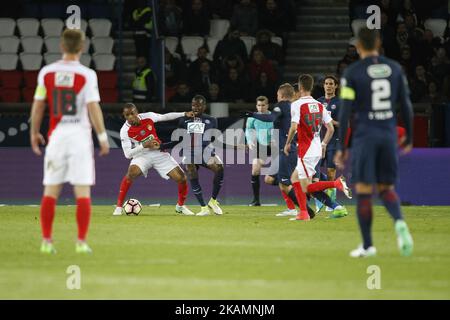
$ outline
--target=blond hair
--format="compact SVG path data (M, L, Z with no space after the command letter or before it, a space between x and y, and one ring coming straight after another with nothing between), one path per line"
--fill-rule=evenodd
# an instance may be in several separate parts
M84 32L78 29L65 29L61 37L61 43L65 52L69 54L78 54L83 48L84 43L85 39L85 35Z

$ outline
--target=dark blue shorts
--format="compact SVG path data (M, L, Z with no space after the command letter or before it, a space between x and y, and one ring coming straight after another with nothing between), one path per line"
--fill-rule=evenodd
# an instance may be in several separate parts
M361 139L360 141L354 140L351 151L352 173L352 183L362 183L373 184L377 183L386 184L395 184L397 179L398 163L397 142L392 140L373 137Z
M298 156L297 155L297 150L291 151L287 157L284 153L283 150L280 150L279 159L279 164L278 173L277 177L279 182L285 185L290 185L291 183L290 178L292 174L296 167L297 163Z

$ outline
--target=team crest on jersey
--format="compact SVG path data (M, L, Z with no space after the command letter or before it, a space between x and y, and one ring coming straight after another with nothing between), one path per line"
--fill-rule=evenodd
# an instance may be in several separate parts
M55 86L64 87L73 87L74 83L74 79L75 77L74 73L68 72L56 72L55 75Z
M331 104L331 109L334 110L336 109L336 105L334 103L332 106Z
M152 129L152 125L149 124L147 127L147 128L150 132Z
M188 133L192 133L203 134L204 132L205 127L205 123L193 122L187 124L187 129Z
M319 105L315 103L310 103L309 105L308 103L309 112L312 113L316 113L320 112L319 107Z
M141 136L143 136L147 133L146 132L145 130L141 130L140 133Z
M205 122L207 124L211 123L210 122L210 120L206 119Z
M392 70L390 66L386 64L373 64L375 65L371 65L367 68L367 72L370 77L373 78L377 79L378 78L385 78L389 77L392 73Z

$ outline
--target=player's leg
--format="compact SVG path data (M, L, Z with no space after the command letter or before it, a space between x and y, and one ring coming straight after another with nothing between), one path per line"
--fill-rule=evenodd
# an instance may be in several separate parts
M395 222L395 227L400 253L405 256L411 255L413 250L413 240L409 232L408 227L402 216L400 200L394 188L394 183L397 179L398 162L397 147L395 143L384 143L379 146L379 161L377 161L377 176L378 180L377 191L383 204Z
M198 179L198 172L197 165L195 164L186 164L185 167L186 167L187 175L190 181L192 191L194 194L201 207L201 211L197 213L198 216L202 216L209 215L209 211L208 207L205 202L203 197L202 190L201 186Z
M86 241L87 234L90 222L91 212L91 202L90 185L75 185L73 188L76 201L76 218L78 229L78 236L76 246L76 253L91 253L92 251L88 245Z
M220 215L223 213L221 209L217 200L218 195L222 186L224 177L224 167L222 162L218 156L212 156L207 163L207 168L214 172L213 187L211 198L208 203L208 206L213 210L215 214Z
M322 180L321 177L322 172L320 168L321 168L323 162L322 159L317 166L315 170L316 172L312 180L313 183L318 182ZM316 209L315 213L318 214L323 207L324 206L322 202L316 198L314 198L315 205Z
M191 210L189 210L185 204L185 201L187 197L188 191L187 179L186 175L179 165L177 165L167 173L167 177L173 180L178 183L178 199L175 210L179 213L186 215L195 215ZM170 159L176 164L175 160L169 155ZM155 166L156 169L161 173L161 171Z
M59 184L57 185L46 185L44 188L43 196L41 200L40 215L40 219L43 239L41 247L41 252L46 253L56 253L55 249L52 242L52 228L54 219L57 200L61 192L63 185Z
M303 190L301 184L301 180L308 177L308 173L305 173L302 168L297 165L297 168L293 172L291 178L292 185L297 199L299 204L300 211L295 219L302 220L309 220L310 218L307 209L307 199L306 194ZM301 159L299 157L298 162L300 163Z
M122 206L129 189L133 183L139 176L143 175L143 173L140 167L136 164L131 164L129 167L127 172L125 176L123 177L121 182L118 196L115 211L114 209L113 215L121 215L122 213Z
M253 199L251 203L248 205L253 206L260 206L260 173L263 162L261 159L255 158L257 159L253 159L252 163L251 182L253 195Z

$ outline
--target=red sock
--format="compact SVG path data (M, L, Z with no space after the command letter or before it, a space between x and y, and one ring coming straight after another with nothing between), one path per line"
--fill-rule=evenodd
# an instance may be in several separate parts
M288 208L288 209L292 210L295 209L295 205L294 203L287 194L283 191L281 191L283 197L285 201Z
M183 206L187 197L188 190L188 186L186 182L182 183L179 183L178 186L178 205Z
M124 176L121 182L119 193L117 201L117 207L122 207L124 200L129 189L132 183L131 179L130 181L126 176Z
M78 240L83 241L85 240L89 225L91 213L91 199L89 198L78 198L76 201L77 206L76 213L76 218L78 226Z
M43 196L41 201L40 216L42 232L43 238L46 239L50 240L51 239L52 231L52 226L54 218L55 212L56 203L56 199L52 197L48 196Z
M300 183L301 182L296 182L292 184L298 201L301 213L307 212L307 204L306 195L302 190Z
M308 193L312 193L322 191L326 189L333 188L337 187L335 181L320 181L318 182L313 183L309 185L308 184L307 191Z

